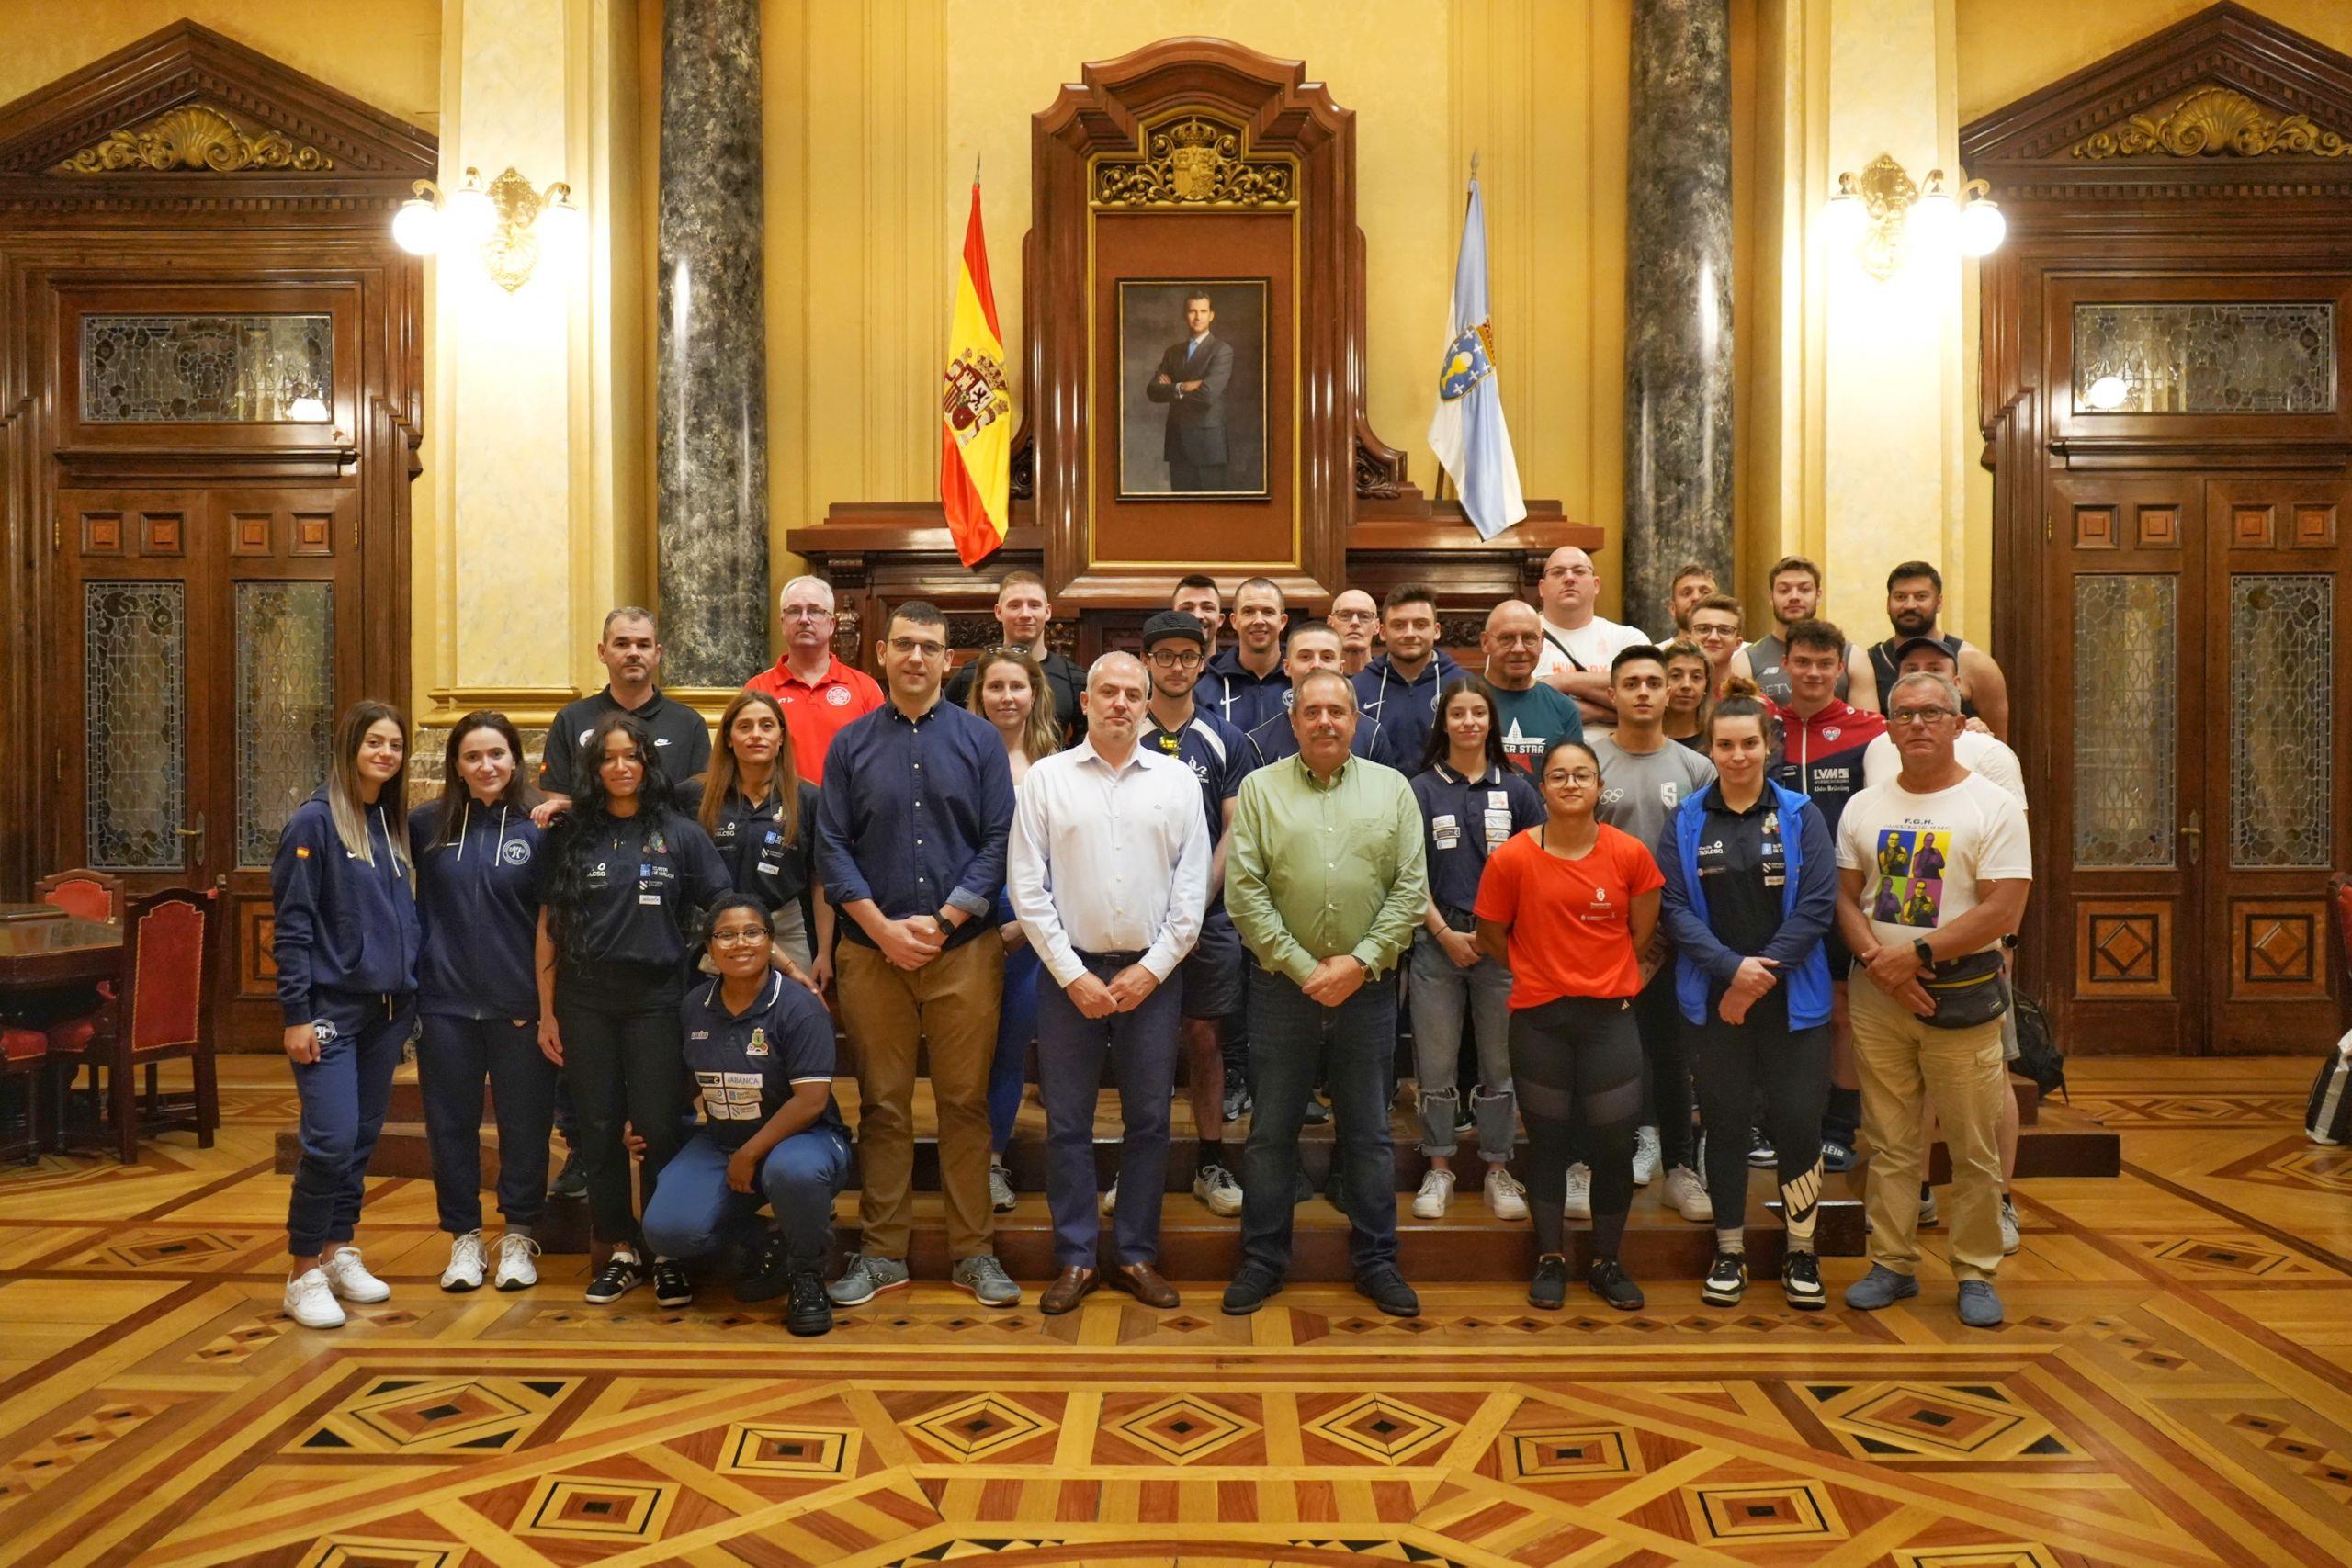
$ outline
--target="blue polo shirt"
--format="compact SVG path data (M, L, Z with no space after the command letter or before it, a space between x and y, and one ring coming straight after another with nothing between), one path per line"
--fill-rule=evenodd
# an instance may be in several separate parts
M942 699L918 718L910 719L892 701L842 728L829 747L817 820L817 863L827 898L837 907L869 898L892 920L935 913L951 904L973 916L949 933L948 945L955 946L995 927L990 918L1005 879L1014 795L1003 743L989 722ZM872 947L872 941L853 920L841 926L842 939Z
M1255 754L1246 735L1197 705L1191 719L1172 735L1152 719L1141 731L1138 747L1176 758L1193 771L1200 784L1212 848L1220 840L1225 828L1223 804L1237 797L1242 781L1254 767Z
M1548 815L1536 788L1526 775L1491 766L1477 777L1464 777L1442 761L1412 777L1410 784L1424 819L1430 899L1454 930L1473 930L1472 912L1488 856L1518 832L1544 824Z
M814 1081L828 1085L827 1104L815 1123L846 1134L846 1127L830 1092L835 1066L835 1038L831 1019L821 1000L772 969L760 998L741 1015L727 1011L718 977L690 987L682 1007L683 1055L689 1081L704 1105L704 1133L720 1148L730 1152L741 1147L780 1110L797 1085Z

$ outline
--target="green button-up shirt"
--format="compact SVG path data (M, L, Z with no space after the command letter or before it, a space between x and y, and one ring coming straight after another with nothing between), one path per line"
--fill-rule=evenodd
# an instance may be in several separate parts
M1253 772L1241 787L1231 829L1226 889L1227 908L1244 944L1262 966L1303 985L1321 959L1349 953L1377 976L1397 962L1426 908L1425 826L1405 775L1387 766L1351 756L1327 787L1297 756Z

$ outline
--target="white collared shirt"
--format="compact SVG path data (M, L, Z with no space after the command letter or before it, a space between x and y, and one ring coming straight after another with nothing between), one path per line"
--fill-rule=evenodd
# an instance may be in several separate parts
M1190 766L1139 748L1115 771L1088 741L1033 763L1019 790L1010 841L1008 888L1011 902L1032 947L1057 985L1068 986L1085 970L1078 952L1142 952L1142 964L1163 983L1196 942L1205 909L1211 847L1198 782Z

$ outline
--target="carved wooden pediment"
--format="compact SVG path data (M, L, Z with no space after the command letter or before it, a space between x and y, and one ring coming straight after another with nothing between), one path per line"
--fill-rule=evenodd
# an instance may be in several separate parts
M2221 3L1962 128L1961 155L1970 174L1992 179L2000 200L2159 199L2187 192L2269 198L2352 195L2352 59L2239 6Z
M194 103L174 107L141 125L118 128L107 137L64 160L52 171L59 174L102 175L129 171L232 173L251 169L323 171L335 167L334 157L313 145L300 143L277 131L240 119L209 104Z

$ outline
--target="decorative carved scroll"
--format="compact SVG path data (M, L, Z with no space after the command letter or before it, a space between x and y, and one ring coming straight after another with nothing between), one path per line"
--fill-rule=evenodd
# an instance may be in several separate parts
M2324 130L2301 114L2274 116L2249 96L2227 87L2207 86L2189 93L2163 113L2132 116L2121 127L2096 132L2076 143L2071 150L2075 157L2096 160L2155 153L2182 158L2207 156L2256 157L2286 154L2335 158L2352 154L2352 142L2335 131Z
M1143 138L1144 157L1137 161L1102 160L1095 166L1094 204L1103 207L1202 205L1254 208L1287 208L1297 204L1296 170L1289 159L1245 156L1242 131L1194 113L1179 121L1148 131Z
M187 104L173 108L144 124L117 129L107 139L69 157L57 167L57 173L92 175L124 172L197 170L227 173L260 168L317 173L334 168L334 159L313 145L299 144L281 133L260 128L246 131L221 111L202 104Z

